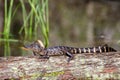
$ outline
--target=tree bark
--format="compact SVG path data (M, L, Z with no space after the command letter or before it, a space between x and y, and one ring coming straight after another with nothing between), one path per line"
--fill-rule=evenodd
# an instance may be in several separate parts
M31 57L20 56L18 57L6 57L8 58L2 57L0 59L0 80L9 80L13 79L18 80L24 79L25 80L29 79L32 80L52 80L79 80L77 79L82 80L93 80L98 79L96 80L102 79L100 80L109 79L116 80L120 79L120 52L112 52L108 53L100 53L92 54L94 53L77 54L75 55L75 59L70 61L70 63L67 63L67 58L64 56L58 56L50 57L50 59L48 60L43 59L39 59L36 57L31 56Z

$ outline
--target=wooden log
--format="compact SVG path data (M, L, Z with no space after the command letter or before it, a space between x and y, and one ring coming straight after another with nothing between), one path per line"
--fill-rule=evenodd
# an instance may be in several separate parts
M120 52L111 52L109 53L104 53L94 54L90 53L82 54L76 54L74 60L71 60L69 64L67 62L67 57L63 56L60 56L52 57L48 60L43 59L39 59L35 57L31 56L31 57L24 56L14 57L6 57L8 58L2 57L0 59L0 80L7 80L12 79L19 80L23 79L26 80L30 79L31 80L68 80L86 80L93 80L95 79L100 80L109 79L116 80L120 79Z

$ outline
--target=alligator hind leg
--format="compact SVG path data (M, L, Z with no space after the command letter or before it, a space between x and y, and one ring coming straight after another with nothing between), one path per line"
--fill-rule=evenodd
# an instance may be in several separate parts
M68 64L71 60L73 60L74 57L73 54L69 53L70 52L66 52L66 56L68 56L68 61L67 59Z

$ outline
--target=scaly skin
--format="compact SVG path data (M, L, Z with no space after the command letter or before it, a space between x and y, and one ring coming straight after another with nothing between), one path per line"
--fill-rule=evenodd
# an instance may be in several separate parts
M106 44L102 46L93 47L83 48L79 48L64 46L57 46L48 48L44 48L44 47L43 43L39 40L38 40L33 43L29 45L25 46L24 45L24 49L30 50L34 52L33 53L36 57L37 55L41 57L39 58L45 58L49 59L50 56L60 56L64 55L68 57L68 60L66 61L70 62L70 60L71 60L75 57L72 55L76 54L85 53L97 53L110 52L114 52L118 51L116 50L111 47L110 47Z

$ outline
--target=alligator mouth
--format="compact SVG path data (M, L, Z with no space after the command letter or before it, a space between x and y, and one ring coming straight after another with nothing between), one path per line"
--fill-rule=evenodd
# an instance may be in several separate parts
M29 48L21 47L21 49L29 51L27 50L31 50Z
M21 49L26 50L31 50L30 46L25 46L21 47Z

